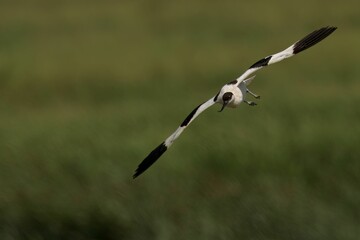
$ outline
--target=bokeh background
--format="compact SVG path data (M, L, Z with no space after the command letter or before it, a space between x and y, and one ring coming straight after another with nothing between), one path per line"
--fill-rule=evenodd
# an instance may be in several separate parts
M360 20L358 0L332 1L305 0L292 2L287 0L265 1L162 1L131 0L111 1L50 1L46 0L26 1L2 0L0 4L0 238L5 240L20 239L299 239L360 239L360 78ZM202 114L155 165L134 181L132 175L136 167L150 151L172 133L193 108L215 94L222 85L234 79L257 60L283 49L312 31L326 25L338 26L338 30L318 45L295 57L260 71L251 86L252 90L262 96L257 107L244 106L218 113L219 106L211 108Z

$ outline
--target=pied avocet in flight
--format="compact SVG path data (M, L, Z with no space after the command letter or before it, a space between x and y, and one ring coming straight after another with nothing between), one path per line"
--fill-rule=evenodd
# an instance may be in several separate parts
M217 94L198 106L190 113L176 130L175 132L171 134L168 138L157 147L140 163L133 176L134 179L141 174L151 166L173 143L197 116L205 110L216 103L221 104L222 106L219 112L220 112L226 107L236 108L243 102L251 106L255 106L257 103L246 100L245 96L248 93L256 98L261 98L249 90L247 86L251 83L255 76L250 76L250 75L267 66L281 61L284 59L291 57L307 49L321 41L327 37L338 28L332 27L327 26L314 31L284 50L278 53L266 57L260 60L255 63L239 77L235 80L224 85Z

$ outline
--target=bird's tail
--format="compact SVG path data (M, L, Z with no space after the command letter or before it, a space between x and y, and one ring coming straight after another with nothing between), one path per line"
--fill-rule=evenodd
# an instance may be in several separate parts
M246 86L250 85L252 81L255 77L256 75L253 76L248 78L244 80L244 82L246 85Z

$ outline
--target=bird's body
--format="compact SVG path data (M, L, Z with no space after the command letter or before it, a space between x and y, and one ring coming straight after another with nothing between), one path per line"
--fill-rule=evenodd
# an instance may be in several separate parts
M172 134L149 154L140 164L133 175L134 179L151 166L173 143L193 120L202 112L216 103L222 105L220 112L226 107L235 108L244 102L251 106L256 106L255 102L246 100L247 93L257 99L261 97L259 96L249 90L247 86L251 83L255 76L250 76L255 72L271 64L276 63L285 59L293 56L307 49L321 41L335 31L337 27L324 27L314 31L284 50L275 54L266 57L260 60L255 63L239 77L235 80L224 85L216 95L205 102L196 107L185 119L173 134Z
M243 101L246 95L246 88L244 92L244 88L239 88L237 85L229 83L229 84L224 85L221 89L219 93L219 95L216 101L216 103L218 103L222 105L224 104L223 97L225 93L230 92L232 93L233 97L233 101L230 101L226 106L226 107L235 108L239 106Z

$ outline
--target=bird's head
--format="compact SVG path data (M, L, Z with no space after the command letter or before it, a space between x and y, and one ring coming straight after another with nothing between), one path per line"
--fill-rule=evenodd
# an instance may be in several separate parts
M223 110L227 105L228 104L232 101L234 96L232 92L225 92L222 97L223 104L221 110L219 112L223 111Z

